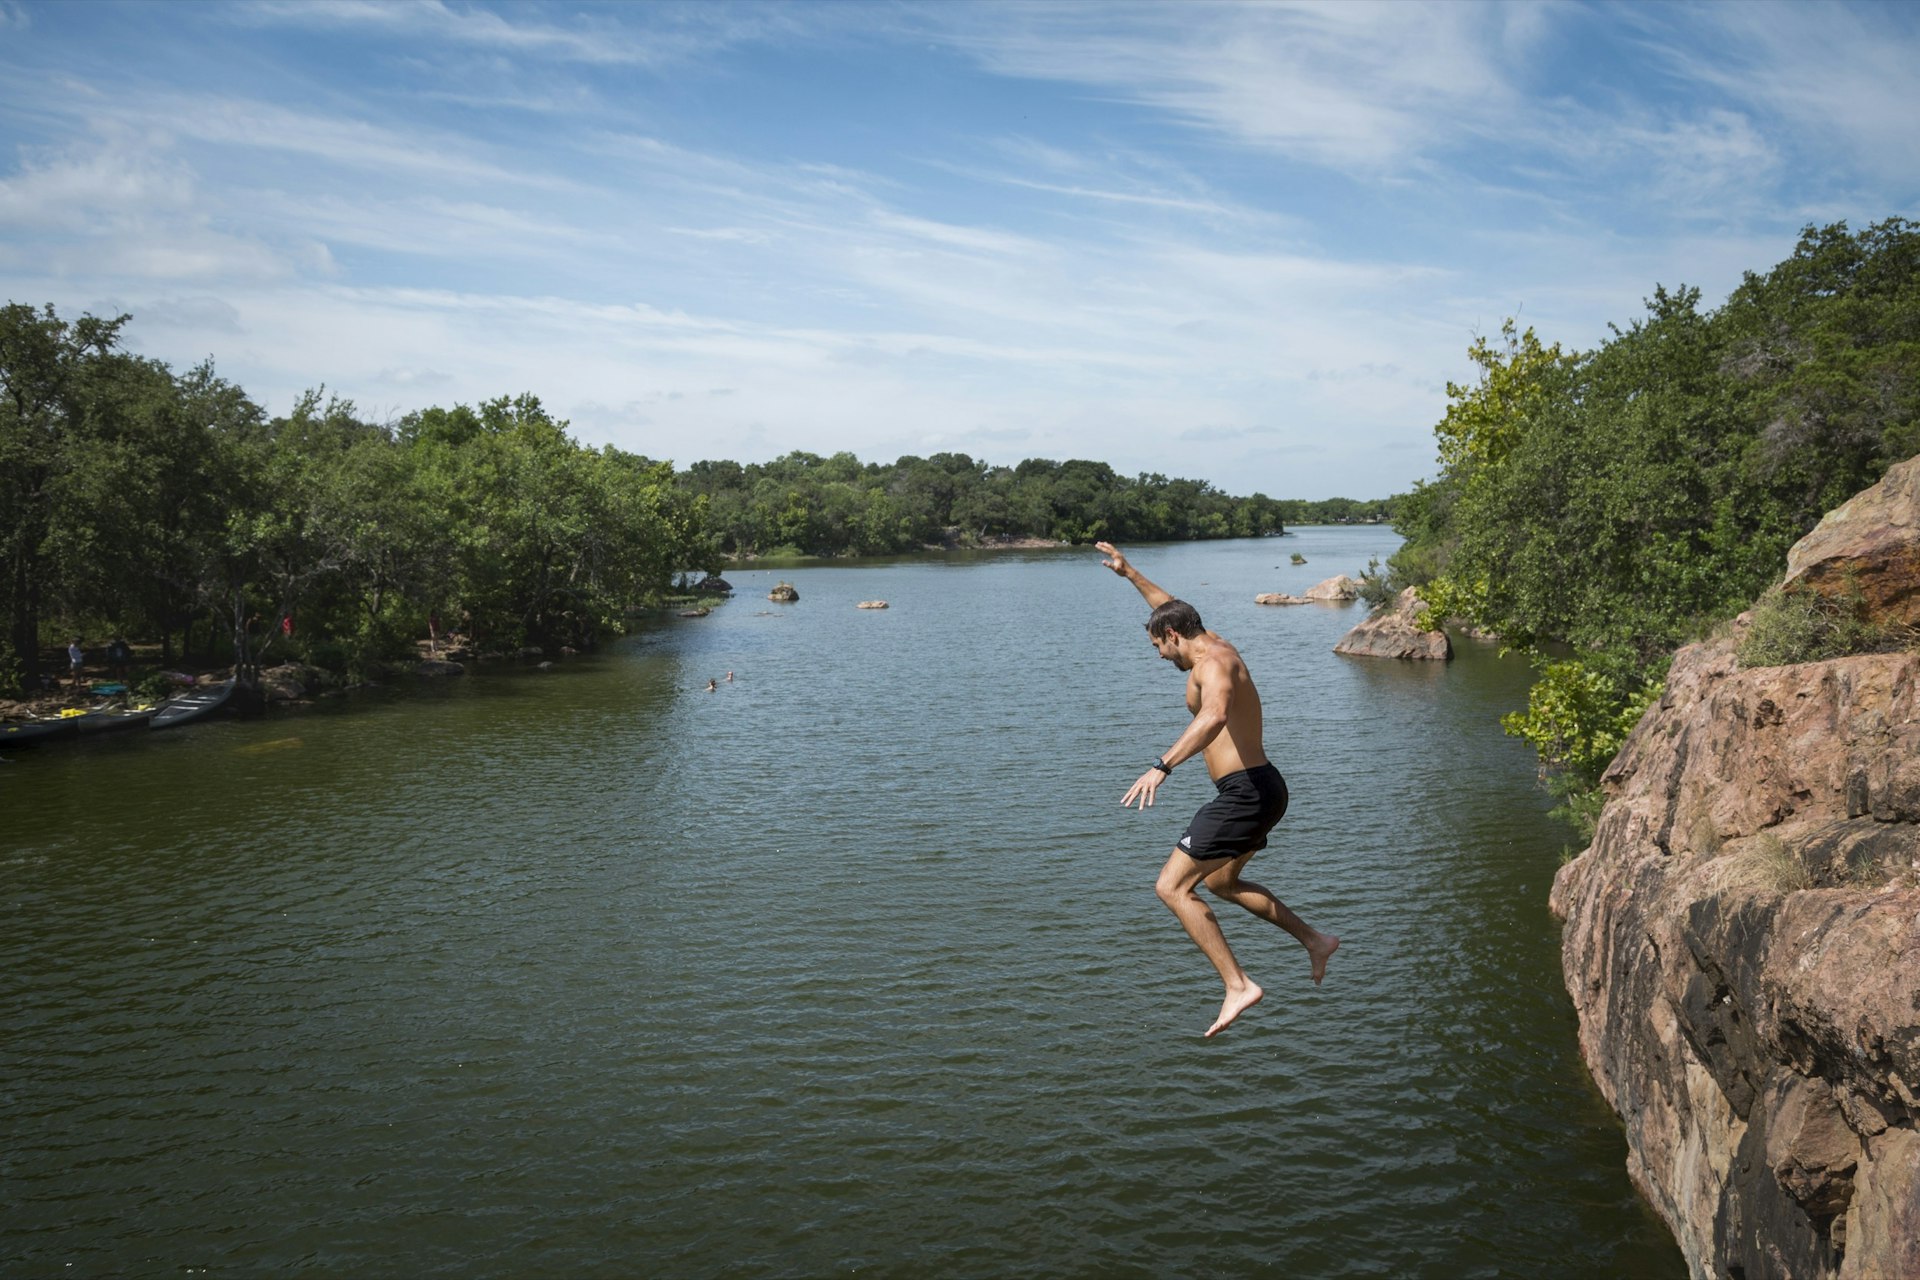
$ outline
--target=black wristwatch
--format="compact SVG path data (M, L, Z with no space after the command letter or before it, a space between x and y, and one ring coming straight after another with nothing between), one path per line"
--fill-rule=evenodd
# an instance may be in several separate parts
M1150 767L1161 771L1162 773L1170 776L1174 767L1165 762L1164 757L1155 760Z

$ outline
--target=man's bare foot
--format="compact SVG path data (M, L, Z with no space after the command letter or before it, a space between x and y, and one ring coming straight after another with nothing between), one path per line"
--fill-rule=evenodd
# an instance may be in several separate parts
M1306 944L1312 964L1312 979L1315 985L1320 985L1324 977L1328 960L1340 946L1340 938L1334 935L1320 934L1317 942Z
M1229 993L1223 1003L1219 1016L1205 1033L1205 1037L1212 1037L1235 1021L1237 1017L1262 999L1264 994L1263 989L1250 981L1240 991Z

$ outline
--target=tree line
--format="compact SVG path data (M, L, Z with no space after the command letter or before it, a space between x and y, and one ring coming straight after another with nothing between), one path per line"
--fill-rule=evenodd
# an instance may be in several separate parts
M1660 687L1673 650L1743 610L1783 574L1787 550L1829 510L1920 449L1920 226L1896 217L1855 234L1843 223L1805 228L1791 257L1763 273L1749 272L1721 307L1702 309L1698 288L1655 289L1644 312L1591 351L1574 352L1507 322L1498 340L1480 339L1468 350L1477 378L1448 388L1449 407L1436 429L1441 471L1397 502L1396 525L1407 540L1389 562L1389 585L1417 585L1435 614L1465 618L1536 656L1538 673L1527 710L1508 718L1508 728L1531 742L1578 810L1591 812L1597 778Z
M697 461L678 477L682 490L702 498L717 546L725 555L884 555L929 546L981 546L1012 538L1041 538L1077 544L1100 540L1166 541L1258 536L1284 532L1283 503L1258 494L1232 498L1204 481L1172 479L1160 474L1123 475L1097 461L1030 459L1013 466L995 466L960 452L902 457L890 464L864 463L847 451L828 456L794 451L767 463Z
M1119 475L1100 461L1031 459L1007 468L948 452L881 465L796 451L764 465L702 460L685 469L610 447L586 448L531 395L415 411L392 422L369 422L349 400L311 390L284 416L271 416L207 362L181 373L120 346L129 317L62 319L53 308L10 303L0 311L0 573L7 627L0 637L0 689L39 688L52 649L74 636L124 635L159 642L162 659L249 666L293 657L350 673L414 655L416 640L438 626L488 648L589 644L620 626L628 608L662 600L694 575L719 571L730 556L870 554L1021 538L1174 540L1278 534L1289 511L1320 507L1326 519L1381 519L1384 503L1303 504L1228 495L1199 480Z

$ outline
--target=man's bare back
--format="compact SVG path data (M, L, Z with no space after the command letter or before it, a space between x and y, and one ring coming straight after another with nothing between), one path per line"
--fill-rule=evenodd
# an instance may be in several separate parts
M1227 991L1219 1014L1205 1035L1217 1034L1263 998L1264 992L1239 966L1211 910L1197 895L1198 884L1290 933L1308 951L1313 982L1319 985L1340 938L1312 929L1266 889L1240 877L1241 869L1266 842L1266 833L1286 811L1286 784L1263 751L1263 705L1246 664L1233 644L1203 626L1197 612L1144 577L1115 546L1103 541L1094 545L1107 555L1104 565L1133 584L1151 607L1148 636L1160 656L1188 673L1185 705L1194 718L1175 744L1136 781L1123 798L1123 806L1152 807L1159 787L1180 763L1201 754L1219 794L1197 814L1161 872L1155 890L1217 970Z

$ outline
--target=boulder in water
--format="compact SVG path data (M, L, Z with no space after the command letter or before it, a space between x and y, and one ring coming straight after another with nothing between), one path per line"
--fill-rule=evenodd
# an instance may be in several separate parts
M1351 630L1335 647L1334 652L1350 656L1365 656L1401 659L1446 661L1452 658L1451 644L1444 630L1423 628L1420 623L1430 610L1417 596L1415 588L1409 587L1400 593L1393 605L1376 610L1365 620Z
M1349 601L1359 598L1362 585L1360 580L1349 575L1342 574L1326 580L1309 589L1305 594L1308 600L1319 601Z

